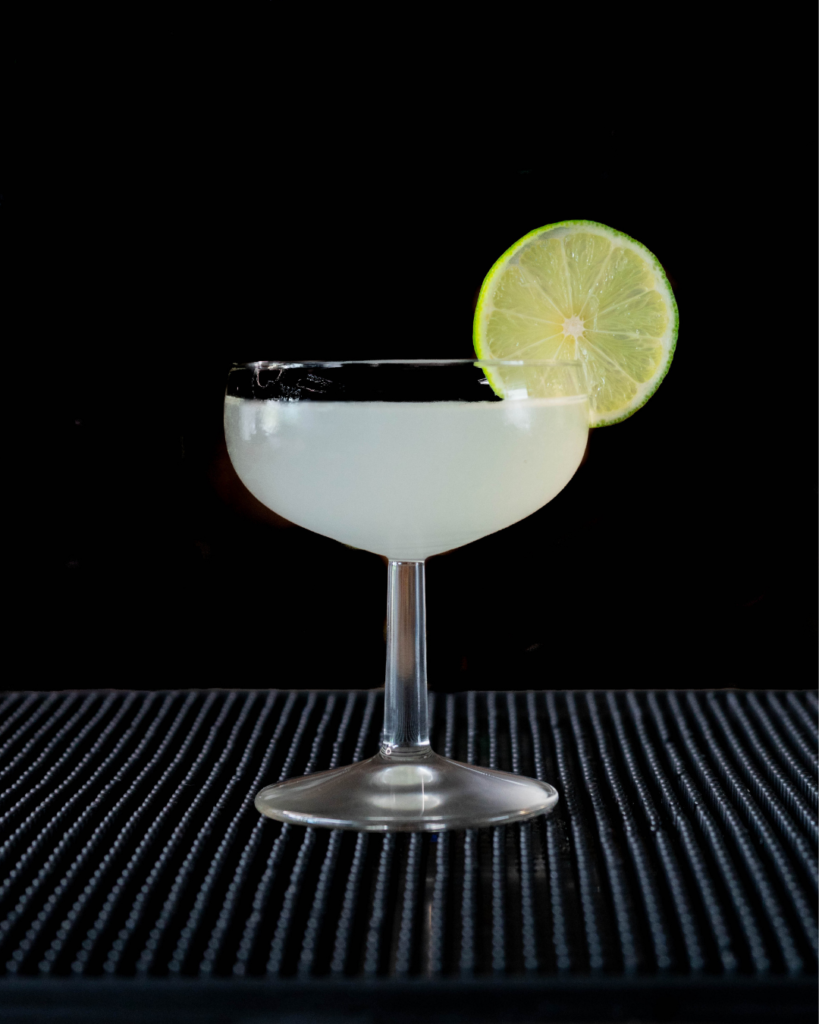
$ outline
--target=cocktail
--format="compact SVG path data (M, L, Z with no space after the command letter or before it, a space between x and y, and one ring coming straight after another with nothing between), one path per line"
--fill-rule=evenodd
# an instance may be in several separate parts
M548 784L452 761L433 752L428 741L424 569L426 558L476 540L520 520L549 502L567 483L581 462L587 439L590 411L580 363L456 361L416 362L258 363L236 366L229 375L225 404L225 430L229 454L242 482L261 502L298 525L388 558L387 661L385 683L385 717L380 751L367 761L267 787L256 797L259 811L277 819L311 825L369 830L430 830L496 824L547 812L557 801L557 792ZM505 377L514 380L505 397L497 395L489 382Z
M384 721L379 751L366 761L265 787L255 798L258 811L278 820L306 825L373 831L428 831L498 825L550 812L559 796L550 784L440 757L430 748L427 703L424 571L427 558L477 540L517 522L548 503L568 483L582 461L590 424L618 421L643 403L664 374L676 336L676 319L669 327L670 291L633 241L587 221L572 229L559 225L522 239L489 273L477 307L475 344L478 360L334 362L259 362L234 366L229 376L225 402L225 430L229 455L243 484L265 505L294 523L347 544L385 556L388 561L387 653Z

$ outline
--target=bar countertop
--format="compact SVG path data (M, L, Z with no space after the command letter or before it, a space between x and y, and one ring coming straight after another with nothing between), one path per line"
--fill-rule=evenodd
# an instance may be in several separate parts
M460 760L543 778L557 786L561 799L553 816L504 827L436 834L360 834L283 825L257 816L252 798L264 784L365 758L377 748L381 691L112 691L11 692L0 699L0 990L4 1021L194 1021L382 1022L679 1021L814 1021L817 957L817 699L810 691L493 692L431 695L434 747Z

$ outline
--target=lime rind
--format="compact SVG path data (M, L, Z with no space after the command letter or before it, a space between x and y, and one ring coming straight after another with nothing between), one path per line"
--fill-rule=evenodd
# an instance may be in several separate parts
M578 228L584 228L613 242L618 241L622 247L637 253L653 272L655 288L663 298L669 314L669 322L660 341L663 350L662 363L647 381L637 389L637 395L622 408L607 414L592 409L591 425L595 427L614 425L630 417L651 398L667 374L675 352L679 326L679 310L668 279L657 257L644 245L625 233L597 222L586 220L565 220L534 229L516 241L495 261L484 279L478 297L473 324L473 341L475 352L479 360L504 359L504 355L488 352L484 337L484 325L487 314L487 303L499 276L513 258L536 238L541 239L546 235L562 238ZM485 371L486 377L496 394L503 398L506 389L498 373Z

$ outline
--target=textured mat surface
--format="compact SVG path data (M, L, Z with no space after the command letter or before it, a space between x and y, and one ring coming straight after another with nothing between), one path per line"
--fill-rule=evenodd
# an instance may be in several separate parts
M436 835L374 835L308 830L258 819L252 800L262 784L356 760L377 748L381 709L380 692L116 692L7 694L0 704L0 972L0 992L21 1015L54 1000L122 1020L163 991L180 1001L174 1019L237 1019L260 1020L270 992L295 1020L310 999L325 999L321 1013L361 1020L392 1020L436 1006L442 1020L501 1020L514 1003L516 1019L665 1019L704 1019L708 1004L725 1019L747 1019L775 1005L782 1019L803 1019L817 966L817 701L811 692L508 693L438 696L433 703L435 749L465 761L535 776L556 784L562 799L552 818L514 826Z

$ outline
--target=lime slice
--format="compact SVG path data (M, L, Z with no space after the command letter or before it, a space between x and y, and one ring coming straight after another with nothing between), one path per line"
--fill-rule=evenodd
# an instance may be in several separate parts
M532 231L509 248L492 266L481 287L474 319L474 348L480 360L578 360L583 364L589 388L592 426L610 425L628 418L650 398L669 369L678 334L678 310L669 282L656 257L640 243L622 233L596 222L578 220L555 223ZM512 382L495 369L486 375L495 391L504 395Z

